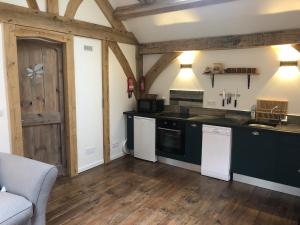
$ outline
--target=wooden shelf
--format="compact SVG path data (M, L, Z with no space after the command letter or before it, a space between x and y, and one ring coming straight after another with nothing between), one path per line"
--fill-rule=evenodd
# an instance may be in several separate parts
M235 72L234 71L230 72L218 73L214 73L213 71L211 72L206 72L202 74L205 75L210 75L211 77L212 88L214 88L215 75L247 75L247 85L248 89L250 89L251 77L251 75L259 75L259 73L250 71L248 72L243 72L239 71ZM229 69L242 70L249 70L250 68L231 68ZM253 69L256 71L258 70L255 68L251 68Z
M212 75L210 74L219 75L250 75L248 74L253 75L259 75L259 73L225 73L227 72L223 73L215 73L211 72L213 73L203 73L203 75Z

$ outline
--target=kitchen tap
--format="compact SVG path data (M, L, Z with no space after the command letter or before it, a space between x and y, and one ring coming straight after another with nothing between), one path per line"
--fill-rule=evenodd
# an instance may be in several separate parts
M273 114L273 112L277 109L279 109L279 106L277 105L271 109L271 114Z

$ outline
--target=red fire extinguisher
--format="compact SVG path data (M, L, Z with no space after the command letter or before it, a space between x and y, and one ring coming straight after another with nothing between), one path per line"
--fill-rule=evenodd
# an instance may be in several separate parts
M129 77L127 80L127 86L128 98L131 98L132 96L132 94L134 90L134 81L132 77Z
M145 80L144 76L141 76L140 81L140 91L143 92L145 91Z

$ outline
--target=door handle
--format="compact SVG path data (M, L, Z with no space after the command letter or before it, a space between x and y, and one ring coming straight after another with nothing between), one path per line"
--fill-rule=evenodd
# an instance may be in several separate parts
M191 124L191 127L197 127L197 124Z
M299 168L297 172L300 173L300 169Z
M257 136L261 135L260 134L258 131L254 131L253 130L252 135Z

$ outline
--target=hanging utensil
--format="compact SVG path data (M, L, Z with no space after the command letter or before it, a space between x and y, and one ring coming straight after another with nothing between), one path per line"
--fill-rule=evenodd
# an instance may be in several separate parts
M222 106L224 107L225 106L225 102L226 96L225 89L223 89L222 94Z
M238 94L238 90L237 88L234 96L234 106L236 109L237 105L237 100Z

